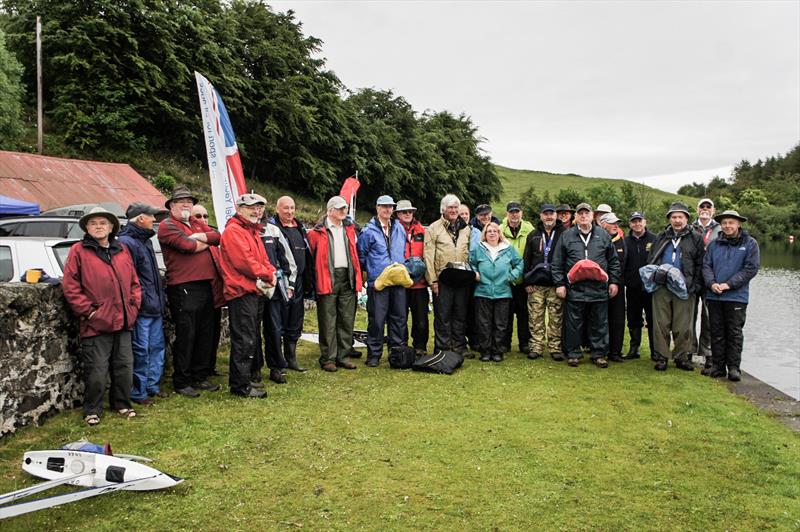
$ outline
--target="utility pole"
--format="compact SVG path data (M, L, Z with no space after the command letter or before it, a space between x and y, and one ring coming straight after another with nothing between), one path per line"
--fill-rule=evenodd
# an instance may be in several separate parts
M43 149L43 131L42 76L41 53L41 20L40 16L36 16L36 51L37 73L37 138L38 154L42 155Z

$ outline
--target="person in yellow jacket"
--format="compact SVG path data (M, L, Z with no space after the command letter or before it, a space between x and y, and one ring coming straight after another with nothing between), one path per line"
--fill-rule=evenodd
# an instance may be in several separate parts
M433 293L434 324L434 338L435 350L451 350L462 354L467 358L474 358L474 353L467 352L466 333L467 308L475 283L466 283L456 286L439 283L439 275L449 262L467 262L471 227L458 216L460 201L454 194L447 194L441 201L440 208L441 218L429 225L425 233L423 257L426 265L426 279Z
M516 315L517 323L518 350L526 355L530 353L530 341L529 316L526 290L522 282L522 274L512 283L512 301L510 307L506 332L506 340L505 345L511 345L514 315ZM507 213L500 226L504 237L517 251L520 257L523 257L528 234L534 230L534 226L530 222L523 220L523 211L520 203L512 201L507 204Z

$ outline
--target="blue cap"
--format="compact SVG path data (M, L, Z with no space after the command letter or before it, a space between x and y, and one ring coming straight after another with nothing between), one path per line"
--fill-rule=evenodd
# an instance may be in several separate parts
M382 195L377 199L376 204L378 206L395 206L396 204L392 197L388 195Z

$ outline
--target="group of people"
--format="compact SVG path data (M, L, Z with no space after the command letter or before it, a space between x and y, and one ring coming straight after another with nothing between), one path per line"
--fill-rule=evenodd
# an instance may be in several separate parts
M440 199L440 218L423 227L411 202L382 195L375 204L375 216L360 228L348 214L349 204L340 196L331 197L319 222L307 230L297 218L292 197L278 198L273 217L266 217L267 199L255 193L241 195L222 233L208 225L208 214L186 187L177 187L163 209L139 203L130 204L124 228L113 214L98 207L80 218L85 237L71 248L64 273L64 295L80 322L81 344L86 374L84 418L91 426L100 422L103 393L110 373L110 407L124 417L136 416L132 402L147 406L164 393L159 387L164 367L164 319L167 309L176 333L172 347L174 391L189 398L221 388L208 379L215 374L222 306L229 310L230 342L229 391L250 399L267 396L261 374L265 361L271 382L287 383L287 370L306 371L297 361L296 347L304 326L304 299L316 299L321 370L355 370L354 323L359 292L367 291L366 367L379 367L385 350L413 348L418 356L426 353L429 339L429 305L432 301L434 351L451 350L469 358L500 362L511 349L513 325L516 318L518 349L532 360L546 355L577 367L586 350L595 366L639 358L643 332L646 328L655 370L666 371L670 357L678 369L693 370L692 355L705 357L704 374L738 381L749 283L759 269L759 244L741 227L746 218L731 210L716 216L712 199L700 200L694 223L686 204L674 202L666 214L666 228L657 234L650 232L643 212L629 215L627 236L610 205L542 205L535 223L524 219L522 204L509 202L502 222L487 204L476 206L475 216L451 193ZM150 240L155 222L167 272L163 284ZM626 320L630 337L628 353L622 354ZM694 327L699 313L701 326L698 336Z

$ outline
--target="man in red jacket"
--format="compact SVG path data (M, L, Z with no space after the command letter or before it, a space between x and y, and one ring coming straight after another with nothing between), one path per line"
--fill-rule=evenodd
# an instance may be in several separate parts
M357 369L348 357L353 341L353 332L356 304L356 294L361 290L362 277L356 245L356 235L353 223L347 220L347 202L340 196L334 196L327 202L327 215L307 235L313 262L319 333L319 342L321 354L319 362L323 371L334 372L340 367L347 369Z
M219 244L220 234L201 219L192 217L192 209L197 200L185 185L174 189L172 197L164 204L171 213L158 227L158 237L166 266L166 285L172 320L175 325L175 339L172 347L173 359L173 385L176 392L187 397L199 397L198 390L217 391L220 385L207 382L214 369L211 365L214 347L214 302L212 284L218 281L219 274L211 249Z
M133 374L133 356L131 338L131 330L136 320L141 302L140 285L130 252L114 238L119 230L119 220L111 213L98 206L82 217L78 224L86 233L83 239L71 247L64 270L63 293L71 309L80 319L81 352L83 357L85 382L84 407L85 421L90 425L99 424L107 378L111 374L109 398L111 408L126 418L135 416L130 397Z
M429 334L429 321L428 317L429 299L428 285L425 278L424 245L425 230L421 223L414 217L416 209L409 200L400 200L396 207L396 215L407 233L405 259L416 257L419 261L421 272L412 286L406 289L406 322L410 311L412 320L411 330L412 344L418 356L426 353Z
M224 285L224 294L229 310L231 346L229 378L230 393L251 398L267 397L262 383L251 382L257 350L260 346L259 324L259 296L267 294L275 284L275 267L269 262L265 248L260 237L263 227L259 222L266 206L266 199L257 194L244 194L237 199L237 213L229 219L221 238L221 263Z

